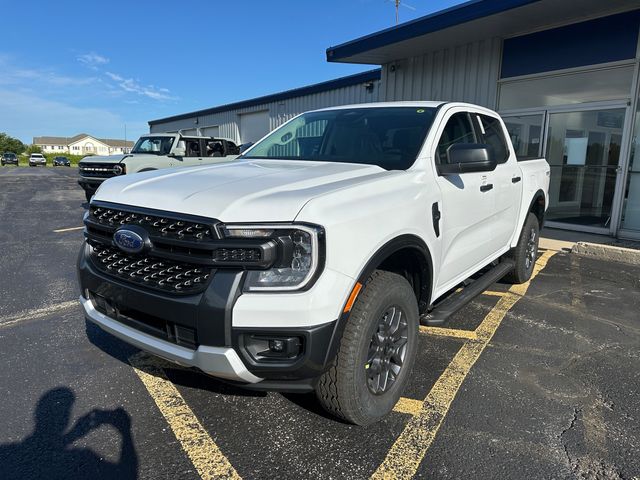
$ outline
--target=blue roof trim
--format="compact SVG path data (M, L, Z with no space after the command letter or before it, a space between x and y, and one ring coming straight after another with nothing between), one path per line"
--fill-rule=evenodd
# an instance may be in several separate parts
M297 97L319 93L360 84L381 79L381 69L380 68L360 73L331 80L307 86L281 92L243 101L227 104L216 107L149 121L148 124L150 125L191 118L199 116L209 115L239 109L285 100Z
M535 3L542 0L474 0L419 18L415 20L350 41L334 47L329 47L326 52L328 62L333 62L375 49L434 32L471 21Z

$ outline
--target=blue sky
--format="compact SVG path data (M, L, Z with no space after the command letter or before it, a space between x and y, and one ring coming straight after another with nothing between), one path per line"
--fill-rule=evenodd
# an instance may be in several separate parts
M373 66L326 63L325 48L395 25L395 6L390 0L318 0L152 1L26 1L3 2L2 40L0 44L0 130L29 143L38 135L70 136L83 132L101 137L122 138L127 124L127 138L133 139L149 130L146 121L302 86L370 69ZM454 0L406 0L413 9L401 6L401 23L462 2Z

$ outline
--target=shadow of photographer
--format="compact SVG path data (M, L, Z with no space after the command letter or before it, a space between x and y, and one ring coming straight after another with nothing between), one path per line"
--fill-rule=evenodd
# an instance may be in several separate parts
M36 425L32 434L20 442L0 444L0 476L7 480L33 478L68 478L132 479L137 478L138 460L132 438L130 417L124 409L104 410L95 409L82 417L69 429L72 407L75 401L75 396L72 390L65 386L47 391L39 400L34 413ZM120 433L121 439L120 457L115 463L104 459L91 449L74 446L74 442L105 425L111 425Z

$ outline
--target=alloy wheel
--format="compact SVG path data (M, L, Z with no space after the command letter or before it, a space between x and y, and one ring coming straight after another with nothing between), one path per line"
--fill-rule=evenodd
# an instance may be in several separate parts
M381 395L390 389L397 379L402 369L407 351L408 333L408 326L403 310L396 306L392 306L387 309L381 317L376 331L372 336L367 355L365 366L368 388L374 395Z

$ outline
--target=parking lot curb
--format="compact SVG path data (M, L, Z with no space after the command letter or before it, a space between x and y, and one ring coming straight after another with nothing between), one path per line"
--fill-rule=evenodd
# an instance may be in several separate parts
M615 246L598 244L586 242L576 242L571 249L571 253L586 256L598 258L604 260L620 262L635 265L640 265L640 250Z

